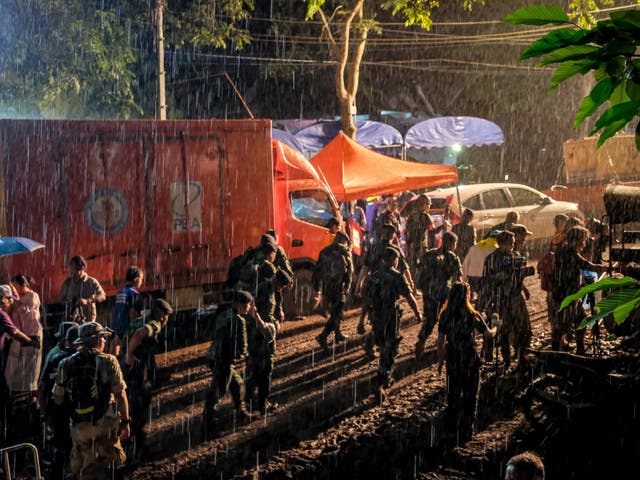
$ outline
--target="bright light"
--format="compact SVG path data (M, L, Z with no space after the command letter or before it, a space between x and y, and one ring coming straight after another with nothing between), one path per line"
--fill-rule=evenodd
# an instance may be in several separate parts
M460 152L462 150L462 146L459 144L453 144L451 147L451 149L455 152Z

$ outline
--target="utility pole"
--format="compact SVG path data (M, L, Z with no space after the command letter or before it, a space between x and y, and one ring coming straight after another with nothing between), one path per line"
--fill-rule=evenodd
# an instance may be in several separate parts
M156 5L157 35L158 61L158 118L161 120L166 120L166 108L165 85L164 39L163 30L163 0L157 0Z

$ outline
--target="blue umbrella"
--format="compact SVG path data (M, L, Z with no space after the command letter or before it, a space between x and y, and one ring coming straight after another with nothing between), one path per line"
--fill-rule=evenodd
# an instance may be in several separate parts
M38 249L46 247L45 245L27 238L21 237L0 237L0 256L7 256L22 253L32 252Z

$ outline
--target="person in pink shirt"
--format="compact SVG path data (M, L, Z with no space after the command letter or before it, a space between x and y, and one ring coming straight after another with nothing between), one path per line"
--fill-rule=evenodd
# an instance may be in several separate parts
M6 364L5 375L8 387L13 394L26 392L36 394L42 358L39 350L31 346L26 346L18 342L12 342ZM26 335L33 338L38 338L38 345L43 337L43 327L40 320L40 312L41 302L38 294L31 289L31 279L27 276L22 274L14 277L11 282L20 299L14 303L11 312L11 317L14 325Z

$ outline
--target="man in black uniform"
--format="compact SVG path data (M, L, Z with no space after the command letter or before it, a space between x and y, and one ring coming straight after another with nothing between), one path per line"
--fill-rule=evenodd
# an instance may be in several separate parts
M203 425L205 439L208 435L208 431L213 425L214 416L218 403L225 393L230 390L239 421L249 418L244 403L244 384L240 375L234 367L234 362L244 360L247 355L247 338L245 316L250 312L254 297L246 291L238 290L230 294L232 305L222 309L216 316L213 338L206 357L213 374L211 386L207 391L203 415Z
M61 349L47 360L43 366L38 386L38 401L42 418L45 426L44 453L43 457L46 462L50 463L49 476L52 480L62 480L64 476L64 467L68 462L72 444L70 432L70 417L68 409L55 404L52 393L53 387L55 383L57 368L62 361L74 354L77 350L74 344L78 336L78 324L71 322L61 322L58 336L64 339L64 343Z
M250 410L257 408L264 416L268 411L270 406L268 402L271 386L271 376L273 369L276 344L276 336L278 329L277 305L276 294L292 283L292 278L283 270L277 269L269 262L264 262L259 271L259 281L255 303L258 316L254 316L251 310L247 323L248 351L245 387L245 401ZM257 388L257 402L253 402L253 395Z
M454 254L457 244L457 236L451 232L445 232L442 237L442 244L441 248L428 250L420 259L418 281L423 297L423 322L415 348L415 354L417 358L421 357L427 339L431 334L437 322L439 312L447 297L451 285L462 277L462 269L460 259Z
M327 336L334 331L334 342L339 343L345 341L347 337L342 333L340 328L343 315L343 310L346 299L346 295L350 288L352 279L353 267L351 252L349 246L349 238L344 232L338 231L332 244L322 250L312 276L313 285L316 292L315 297L317 302L320 298L321 292L324 297L324 302L329 305L330 316L323 329L316 339L323 349L327 351Z
M407 300L418 321L423 320L420 311L406 279L397 269L399 257L398 251L393 248L386 248L382 258L382 263L378 269L367 278L364 288L364 293L369 300L370 308L370 317L372 325L375 343L380 350L379 369L376 377L377 399L381 403L385 400L386 390L390 385L392 380L392 371L401 337L399 335L399 329L402 311L398 304L400 297L404 296Z
M127 347L123 367L124 377L128 387L127 393L131 418L131 435L135 440L135 446L134 459L139 460L144 458L146 436L144 432L144 427L147 422L152 398L152 387L156 370L155 357L157 350L158 338L162 330L166 325L173 310L169 303L162 299L154 299L152 305L148 319L141 316L130 323L127 331L124 335L123 342Z
M525 349L530 345L531 335L531 329L529 316L525 301L530 296L528 290L524 287L522 274L524 266L521 256L514 252L515 236L511 231L503 231L497 236L498 248L487 257L484 263L484 271L487 306L487 312L498 314L502 321L499 340L505 372L511 362L511 343L518 356L520 366L524 366L524 359Z

